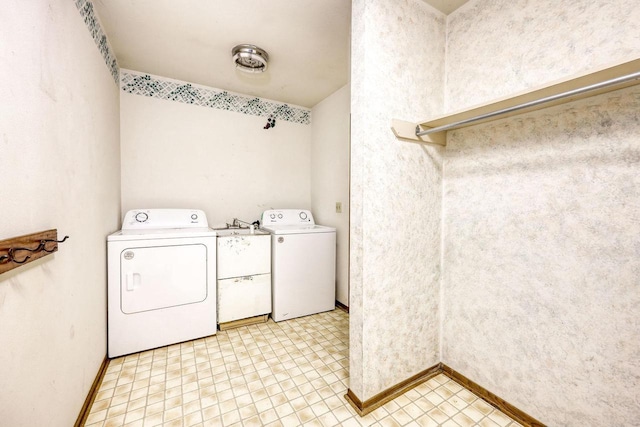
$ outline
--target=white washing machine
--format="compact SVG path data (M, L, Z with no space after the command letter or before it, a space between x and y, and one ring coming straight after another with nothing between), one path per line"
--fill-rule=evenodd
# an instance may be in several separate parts
M280 210L268 210L263 213L261 220L262 228L272 234L272 318L276 322L335 309L335 292L336 228L316 225L310 211L297 209L282 209Z
M179 209L130 210L124 217L122 230L108 236L108 354L110 358L216 334L216 233L208 225L205 213L199 210Z

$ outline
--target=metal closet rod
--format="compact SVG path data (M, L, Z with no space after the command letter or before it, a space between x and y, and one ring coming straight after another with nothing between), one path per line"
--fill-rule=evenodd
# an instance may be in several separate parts
M420 126L416 126L416 136L421 136L445 131L478 121L498 116L504 114L532 107L557 100L581 94L611 86L624 83L636 79L640 79L640 71L608 80L558 94L520 104L510 107L476 116L471 118L421 131Z

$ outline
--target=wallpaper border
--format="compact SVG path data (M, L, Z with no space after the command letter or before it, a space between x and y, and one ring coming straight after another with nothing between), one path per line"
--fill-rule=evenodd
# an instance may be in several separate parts
M106 65L116 84L118 83L119 77L119 69L116 57L113 52L107 38L106 34L102 28L92 2L91 0L74 0L75 4L104 60Z
M134 71L122 69L120 73L120 84L121 90L127 93L167 100L250 115L268 117L306 125L311 124L311 110L306 108L294 106L267 99L234 93L223 90Z

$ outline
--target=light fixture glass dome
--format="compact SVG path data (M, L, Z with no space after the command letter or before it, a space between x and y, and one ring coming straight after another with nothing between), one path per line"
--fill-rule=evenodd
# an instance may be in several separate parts
M246 44L241 44L236 46L232 50L233 60L236 65L236 68L242 71L252 73L260 73L266 71L269 57L266 51L254 45Z

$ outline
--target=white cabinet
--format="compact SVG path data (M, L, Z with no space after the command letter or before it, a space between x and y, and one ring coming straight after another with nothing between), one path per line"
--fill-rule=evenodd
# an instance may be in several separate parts
M260 274L267 274L271 272L271 244L270 235L266 234L258 235L240 235L218 236L217 240L218 244L217 261L217 279L223 279Z
M218 323L221 324L271 313L271 238L269 234L244 234L237 234L218 236L217 241L217 269Z
M271 274L254 275L218 280L218 323L224 323L266 314L271 313Z

